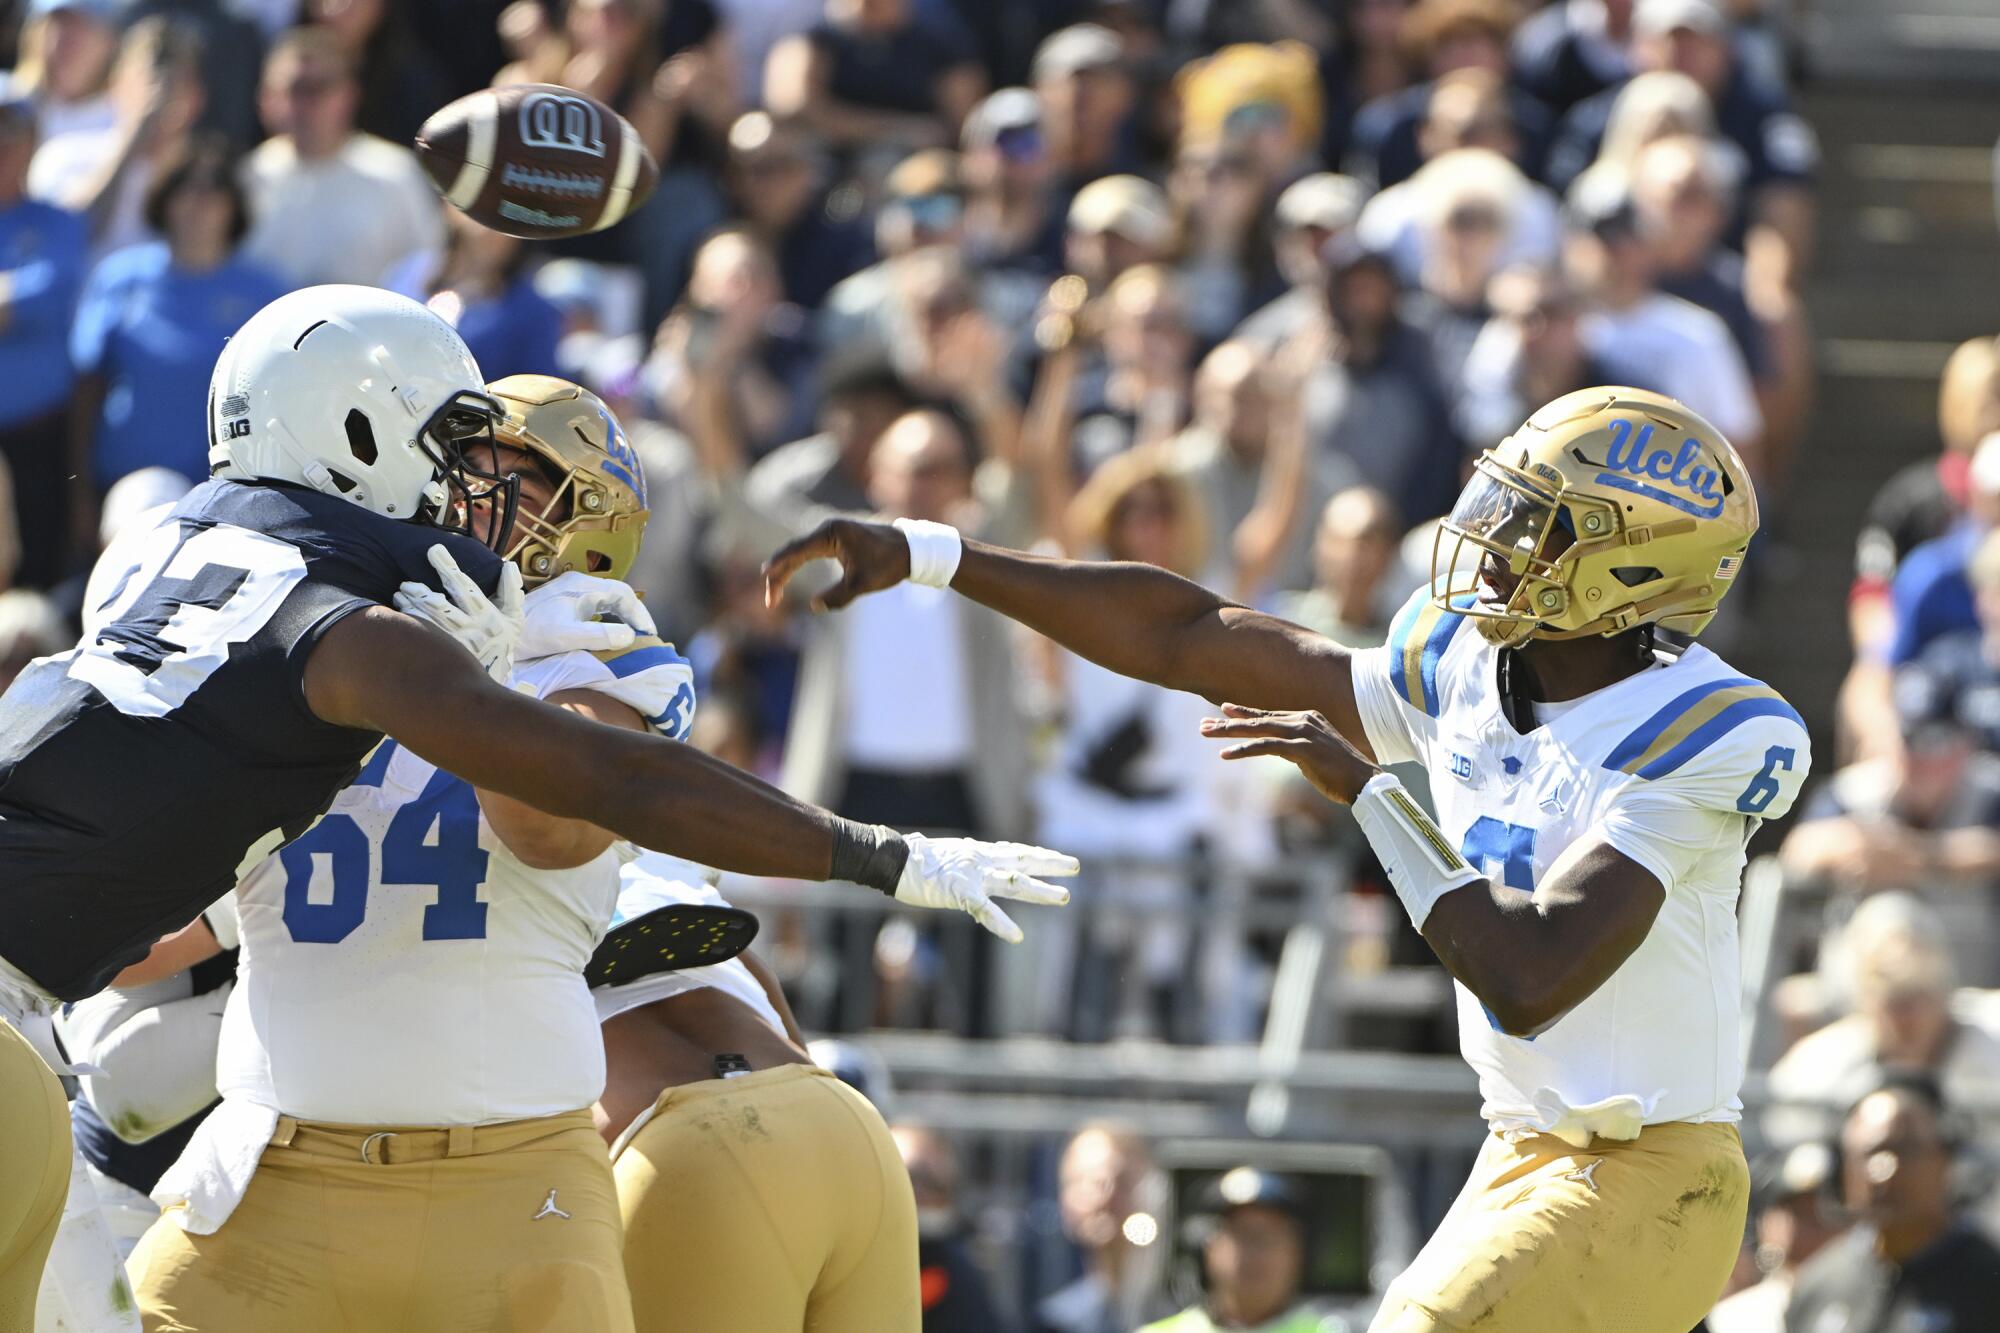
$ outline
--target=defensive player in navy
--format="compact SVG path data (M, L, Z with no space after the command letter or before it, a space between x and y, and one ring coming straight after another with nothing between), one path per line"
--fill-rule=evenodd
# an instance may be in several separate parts
M518 481L493 471L493 423L502 415L457 333L421 305L374 289L325 286L284 296L247 321L219 359L210 389L211 480L193 490L154 531L87 644L29 666L0 699L0 1119L11 1129L0 1149L0 1326L26 1326L69 1176L69 1122L54 1073L19 1028L57 1003L90 995L233 886L239 866L305 831L383 737L491 792L711 864L755 874L865 882L917 905L961 907L1010 938L1020 936L993 897L1060 903L1067 895L1032 876L1068 870L1068 859L1015 846L909 839L805 805L684 745L609 726L516 693L499 683L524 632L543 651L597 607L541 628L521 622L519 571L467 534L478 503L503 515L494 532L509 532ZM430 624L392 607L399 595Z
M1707 625L1739 573L1757 523L1756 498L1738 456L1714 428L1677 402L1635 389L1599 387L1558 398L1481 458L1434 548L1432 582L1398 616L1386 646L1358 654L1148 566L1047 561L963 541L947 527L834 522L779 552L766 571L772 595L811 557L838 558L844 575L819 601L830 608L908 577L955 588L1116 671L1232 704L1204 729L1229 743L1224 758L1270 753L1295 762L1330 799L1350 804L1411 917L1457 982L1462 1049L1478 1074L1491 1133L1461 1197L1377 1314L1377 1333L1476 1328L1493 1333L1685 1333L1715 1301L1739 1250L1749 1190L1736 1123L1741 1070L1735 904L1749 834L1790 807L1810 765L1806 729L1780 695L1696 645L1670 653L1655 628L1693 637ZM1428 767L1439 809L1436 822L1378 765L1416 760Z

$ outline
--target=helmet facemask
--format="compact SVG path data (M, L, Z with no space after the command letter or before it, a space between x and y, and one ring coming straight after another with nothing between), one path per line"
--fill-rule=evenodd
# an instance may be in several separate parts
M440 529L471 537L499 553L504 549L514 528L519 502L519 477L499 470L495 425L506 415L498 401L482 393L462 389L448 397L426 421L416 436L417 445L438 470L418 519ZM482 503L492 511L483 539L475 528L475 512ZM492 466L482 466L476 461L482 445Z

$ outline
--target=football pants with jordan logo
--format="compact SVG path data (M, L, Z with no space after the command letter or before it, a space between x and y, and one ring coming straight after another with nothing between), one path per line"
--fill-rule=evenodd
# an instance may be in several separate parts
M214 1234L193 1235L176 1223L172 1207L142 1240L130 1263L146 1333L629 1333L633 1326L624 1273L618 1198L605 1148L586 1110L542 1119L444 1129L329 1125L282 1118L240 1203Z

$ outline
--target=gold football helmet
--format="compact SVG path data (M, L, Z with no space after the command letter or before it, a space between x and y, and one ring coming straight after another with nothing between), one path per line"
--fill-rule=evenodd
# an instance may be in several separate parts
M1736 451L1712 425L1677 401L1649 391L1615 386L1579 390L1546 404L1512 435L1485 452L1433 544L1432 585L1435 602L1475 618L1483 637L1499 645L1612 635L1649 623L1693 637L1706 627L1737 577L1760 518L1753 485Z
M550 467L560 483L547 506L534 513L524 504L516 514L511 544L504 557L519 564L526 584L531 587L573 569L604 577L627 579L635 562L648 516L645 478L640 460L615 417L597 396L571 382L548 376L523 374L489 383L487 390L506 411L494 429L497 442L534 453Z

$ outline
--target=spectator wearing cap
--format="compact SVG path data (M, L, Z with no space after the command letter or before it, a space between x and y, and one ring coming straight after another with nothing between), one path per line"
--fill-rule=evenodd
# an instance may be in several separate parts
M1752 1165L1751 1236L1759 1281L1724 1298L1705 1318L1707 1333L1782 1333L1785 1312L1800 1267L1844 1231L1844 1223L1837 1215L1833 1187L1836 1165L1832 1149L1823 1141L1813 1141L1761 1155Z
M1944 634L1978 627L1978 619L1968 574L1971 559L1988 533L2000 527L2000 430L1986 436L1973 451L1968 500L1964 517L1946 534L1913 548L1898 566L1889 591L1891 626L1884 654L1892 669L1915 660L1926 646Z
M1812 181L1818 162L1818 143L1810 127L1792 111L1784 90L1764 79L1733 53L1730 19L1717 0L1636 0L1632 23L1634 64L1636 71L1674 71L1692 78L1708 96L1718 132L1741 153L1744 163L1740 226L1732 227L1731 240L1744 246L1754 280L1792 286L1802 276L1813 225ZM1564 191L1586 163L1596 159L1620 91L1615 85L1577 104L1561 120L1550 152L1548 178L1554 188Z
M806 310L817 310L836 284L875 261L873 237L852 190L829 196L824 185L824 163L804 129L776 121L765 111L746 112L730 127L724 176L731 204L743 225L762 240L776 256L785 298Z
M1409 179L1381 191L1369 200L1356 225L1356 233L1368 247L1390 254L1404 283L1420 284L1438 234L1437 226L1462 199L1478 196L1503 221L1494 266L1553 263L1559 252L1561 230L1559 202L1543 187L1525 177L1507 156L1491 147L1470 144L1442 149ZM1466 84L1448 82L1433 100L1433 107L1450 107Z
M1094 180L1076 194L1067 211L1064 250L1068 270L1082 277L1092 293L1104 292L1115 279L1133 267L1164 261L1171 252L1174 225L1166 195L1153 183L1133 175L1116 175Z
M965 1239L966 1226L960 1210L960 1168L957 1154L949 1140L928 1126L904 1123L890 1129L912 1184L917 1209L919 1264L923 1333L1002 1333L1006 1329Z
M276 44L266 61L260 98L263 119L273 135L250 154L243 173L253 221L247 245L248 255L296 286L323 283L379 284L394 266L418 252L440 250L445 240L438 195L409 150L355 129L360 89L345 48L324 29L295 29Z
M1510 51L1511 81L1559 116L1583 100L1626 79L1632 72L1630 45L1633 0L1556 0L1523 18L1513 37Z
M1273 212L1275 261L1288 289L1246 318L1232 335L1268 351L1288 339L1317 318L1324 301L1325 272L1323 254L1329 241L1352 230L1367 198L1367 189L1354 179L1325 171L1302 177L1280 193Z
M1244 156L1263 185L1272 193L1308 172L1321 136L1322 102L1315 58L1309 49L1294 41L1269 44L1240 43L1185 65L1175 77L1183 147L1213 152L1225 149Z
M1079 1251L1084 1270L1080 1278L1035 1302L1028 1319L1029 1333L1128 1333L1136 1326L1171 1312L1157 1292L1151 1247L1138 1242L1154 1238L1141 1227L1127 1224L1141 1217L1155 1226L1164 1184L1143 1138L1130 1129L1110 1123L1095 1123L1078 1130L1065 1146L1058 1168L1058 1200L1064 1234Z
M283 282L239 253L249 222L235 156L218 136L199 140L182 160L165 168L146 198L145 220L162 239L114 251L93 270L81 293L70 338L70 353L78 374L76 425L84 434L91 481L100 495L126 474L154 464L168 466L194 484L209 477L205 402L207 376L226 341L253 314L285 291Z
M1629 382L1637 372L1602 361L1586 345L1580 327L1582 304L1558 270L1521 266L1498 273L1488 286L1487 301L1492 314L1467 353L1452 416L1459 435L1472 450L1490 448L1508 435L1540 405L1582 388Z
M1897 1077L1858 1101L1848 1113L1839 1136L1843 1200L1860 1221L1847 1235L1827 1246L1801 1269L1785 1319L1785 1333L1814 1333L1838 1327L1844 1333L1892 1333L1920 1327L1928 1333L1964 1333L1991 1328L2000 1302L2000 1249L1982 1235L1956 1201L1951 1180L1961 1148L1949 1118L1950 1101L1930 1079Z
M1348 152L1348 170L1385 188L1410 177L1430 154L1421 142L1431 117L1430 104L1442 78L1463 71L1482 71L1491 77L1498 107L1486 113L1490 120L1505 119L1510 139L1509 153L1528 175L1538 175L1553 127L1548 110L1535 98L1507 85L1508 43L1516 21L1516 9L1504 0L1418 0L1403 18L1403 38L1413 67L1422 70L1426 80L1372 101L1357 111Z
M1183 141L1167 182L1170 205L1175 215L1178 240L1175 268L1185 296L1194 333L1204 346L1220 342L1252 308L1275 295L1270 239L1265 220L1265 179L1259 156L1232 139Z
M16 68L10 74L10 93L31 99L37 119L38 151L53 148L52 163L64 157L68 135L101 132L116 124L116 111L109 93L110 73L119 48L121 15L118 0L30 0L24 9ZM30 192L44 198L61 183L31 169Z
M1042 127L1040 102L1029 89L1002 88L981 101L967 118L961 140L960 169L967 192L965 250L968 261L978 267L1022 271L1046 278L1054 275L1061 258L1062 220L1053 200L1053 164Z
M81 218L26 196L26 177L36 144L35 108L24 96L0 96L0 258L0 380L10 387L0 407L0 453L12 473L14 503L22 553L16 581L33 589L49 587L65 573L72 555L71 542L85 543L92 525L88 471L67 440L74 374L68 351L69 329L85 267L86 233Z
M1257 1333L1322 1333L1324 1314L1300 1304L1305 1265L1307 1225L1304 1198L1287 1178L1244 1165L1228 1171L1203 1190L1190 1226L1198 1234L1204 1299L1176 1315L1145 1326L1139 1333L1223 1333L1228 1330L1253 1330Z
M764 103L776 118L801 120L837 149L856 151L879 147L906 151L956 142L962 120L987 89L970 37L946 8L936 8L919 15L912 0L827 0L822 21L806 32L780 41L772 49L764 75Z
M157 237L144 218L145 200L163 170L187 157L207 100L202 47L193 27L158 15L136 21L126 32L109 84L117 120L108 128L67 134L56 152L39 150L30 178L30 192L86 216L92 231L94 256ZM36 176L47 170L44 187L37 189Z
M1116 34L1098 24L1078 24L1050 34L1037 49L1031 68L1031 84L1041 108L1041 125L1055 180L1058 200L1068 201L1091 180L1130 168L1136 156L1131 138L1132 119L1139 92Z
M957 154L947 149L922 149L904 158L887 174L883 184L884 196L875 221L875 244L880 260L843 280L829 293L819 316L818 339L829 347L861 337L886 343L899 272L909 257L935 246L955 250L963 237L965 204Z
M1580 329L1590 354L1639 375L1635 383L1680 400L1719 430L1745 459L1753 475L1761 477L1762 416L1742 357L1719 316L1657 289L1653 254L1640 230L1627 174L1607 164L1578 179L1566 202L1563 265L1568 281L1589 304Z
M1312 458L1338 455L1352 464L1357 480L1388 493L1402 514L1418 520L1446 512L1459 489L1460 451L1449 425L1447 403L1437 379L1429 339L1399 315L1402 292L1390 257L1370 249L1353 235L1329 242L1322 322L1330 352L1306 379L1302 407Z

